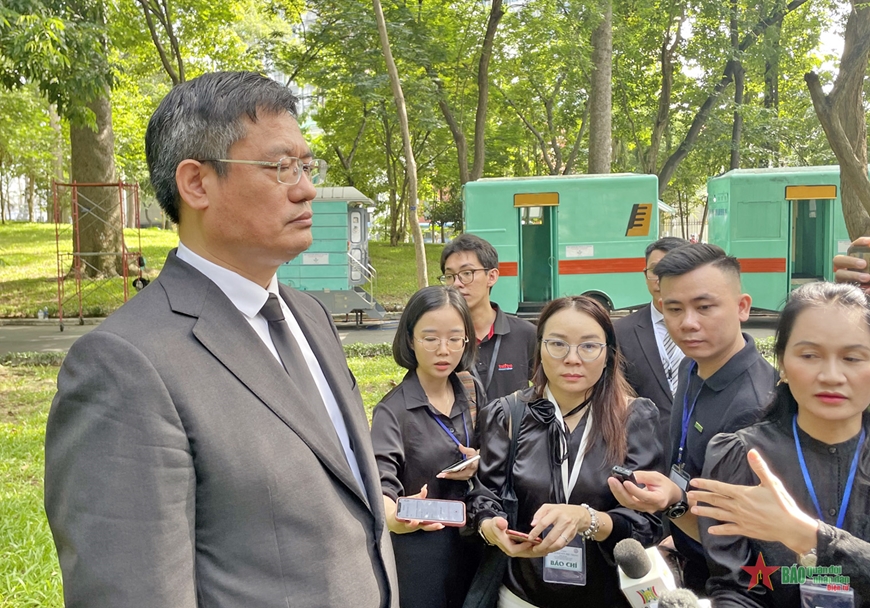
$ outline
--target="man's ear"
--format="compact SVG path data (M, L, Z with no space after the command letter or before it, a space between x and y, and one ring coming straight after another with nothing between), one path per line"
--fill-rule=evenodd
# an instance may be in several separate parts
M738 302L738 308L739 318L741 322L747 321L749 317L751 309L752 297L748 294L744 293L740 294Z
M195 210L203 210L207 208L209 203L207 190L203 180L203 172L212 170L198 161L191 159L185 159L176 167L176 184L179 192L180 198L187 206Z
M487 286L491 288L497 281L499 277L499 272L498 268L491 268L487 273Z

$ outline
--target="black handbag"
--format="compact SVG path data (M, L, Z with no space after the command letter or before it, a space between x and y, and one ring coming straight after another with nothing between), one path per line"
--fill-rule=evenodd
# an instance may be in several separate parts
M500 587L509 564L509 558L498 546L485 545L482 559L463 604L463 608L495 608L498 601ZM514 491L512 474L517 450L517 437L525 405L519 398L520 390L501 399L502 406L507 408L509 413L511 440L508 459L506 465L505 483L501 493L501 501L510 528L515 529L517 524L518 502Z

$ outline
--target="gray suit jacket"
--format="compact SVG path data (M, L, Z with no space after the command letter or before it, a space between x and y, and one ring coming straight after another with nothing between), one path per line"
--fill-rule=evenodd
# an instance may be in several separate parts
M672 396L657 344L650 312L650 305L646 305L634 313L615 321L614 326L617 338L617 343L625 361L624 371L628 382L639 396L653 400L659 411L659 438L664 446L669 445L670 414L672 407Z
M365 493L357 485L323 408L313 408L233 304L215 284L171 253L159 278L97 328L76 342L62 366L46 432L45 505L60 559L67 607L182 608L247 606L292 608L337 606L398 607L394 559L383 512L379 479L360 396L329 315L313 297L281 286L281 293L299 322L339 403L365 483Z

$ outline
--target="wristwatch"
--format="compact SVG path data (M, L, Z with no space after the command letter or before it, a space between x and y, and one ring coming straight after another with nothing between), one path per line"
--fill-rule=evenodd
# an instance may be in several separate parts
M688 512L689 507L687 500L686 492L683 489L681 499L666 508L664 511L665 516L671 519L677 519L683 516Z

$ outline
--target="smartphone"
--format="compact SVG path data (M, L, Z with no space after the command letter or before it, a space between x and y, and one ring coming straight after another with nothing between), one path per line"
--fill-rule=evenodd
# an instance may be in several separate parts
M629 481L642 489L646 486L643 484L638 482L634 474L634 472L626 468L619 466L613 466L610 475L618 479L622 482Z
M861 246L851 245L847 251L847 255L851 257L861 258L865 260L868 265L866 268L870 268L870 247L865 246ZM868 270L866 269L863 271L865 272Z
M465 525L466 519L465 503L461 501L448 500L423 499L400 497L397 502L396 520L409 521L415 520L424 523L441 523L446 526L457 527Z
M467 459L458 461L450 465L442 470L441 473L457 472L463 469L474 462L476 462L481 457L477 454L474 455L467 458Z
M521 532L508 529L505 534L512 540L518 542L531 542L536 545L541 543L542 539L539 537L534 540L535 541L530 541L528 534Z

